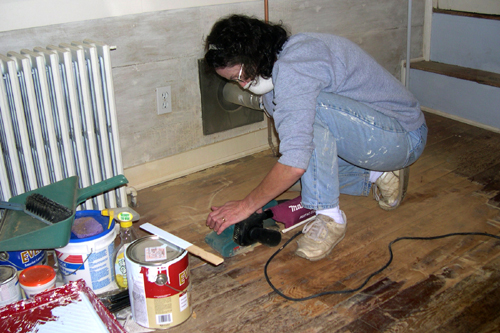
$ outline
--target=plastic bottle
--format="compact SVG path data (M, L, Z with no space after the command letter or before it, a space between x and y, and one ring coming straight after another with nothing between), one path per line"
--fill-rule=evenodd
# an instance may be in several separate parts
M111 221L113 217L120 223L119 243L115 248L112 255L113 269L113 273L117 284L120 289L127 289L128 286L126 274L125 257L124 257L126 249L132 242L138 238L135 230L133 227L133 222L139 220L139 214L132 209L127 207L122 208L106 209L101 212L102 215L109 216Z

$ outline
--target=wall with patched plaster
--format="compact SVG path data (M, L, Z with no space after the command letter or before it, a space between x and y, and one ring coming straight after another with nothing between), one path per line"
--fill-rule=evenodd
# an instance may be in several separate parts
M64 42L81 41L86 38L102 41L117 48L112 53L113 74L124 168L130 168L250 133L267 127L266 121L207 136L202 134L201 108L198 78L197 60L203 56L203 40L215 21L222 16L238 13L264 18L264 1L248 1L236 3L154 11L21 29L7 30L0 33L0 53ZM309 31L332 33L347 37L361 46L393 74L399 77L400 61L406 58L407 2L398 0L311 0L307 1L291 0L274 0L269 2L269 19L274 22L281 21L294 33ZM422 36L425 0L413 0L412 58L422 56ZM156 107L156 87L171 86L173 112L158 117Z

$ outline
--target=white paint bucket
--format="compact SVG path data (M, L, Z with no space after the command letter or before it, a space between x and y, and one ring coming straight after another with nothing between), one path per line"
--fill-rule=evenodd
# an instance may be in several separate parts
M79 239L72 232L68 245L62 248L55 249L60 270L62 274L64 283L84 279L86 283L95 293L99 293L111 290L116 288L111 268L112 260L112 255L114 248L114 242L117 232L114 221L108 230L109 218L101 215L99 210L89 210L87 211L77 211L75 217L91 217L98 221L103 227L104 231L94 236Z
M148 236L137 240L130 244L126 251L125 256L129 294L133 319L138 324L145 327L164 329L179 325L187 320L191 314L188 252L156 236Z

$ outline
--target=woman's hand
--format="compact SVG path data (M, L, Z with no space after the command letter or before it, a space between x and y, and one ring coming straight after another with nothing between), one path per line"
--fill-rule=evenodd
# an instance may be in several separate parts
M258 186L249 194L243 200L226 202L223 206L215 206L211 207L212 211L207 217L206 224L220 235L226 228L247 218L253 213L261 209L264 205L278 196L292 186L303 174L305 170L284 165L277 162Z
M215 206L211 207L212 211L207 218L206 224L216 232L220 234L228 227L241 221L249 217L253 212L249 208L245 206L243 201L231 201L221 206Z

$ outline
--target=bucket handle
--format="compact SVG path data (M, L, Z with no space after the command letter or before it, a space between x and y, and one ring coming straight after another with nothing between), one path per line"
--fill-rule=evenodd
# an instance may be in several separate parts
M166 274L160 273L162 274L158 274L155 283L159 286L166 286L179 293L182 293L186 290L179 290L173 287L168 284L168 280ZM191 283L188 288L189 290L191 286Z
M61 269L60 271L61 275L65 276L69 276L76 273L85 263L89 258L93 251L93 249L90 249L90 252L86 258L79 267L78 266L75 270L68 274L64 274L62 271Z

